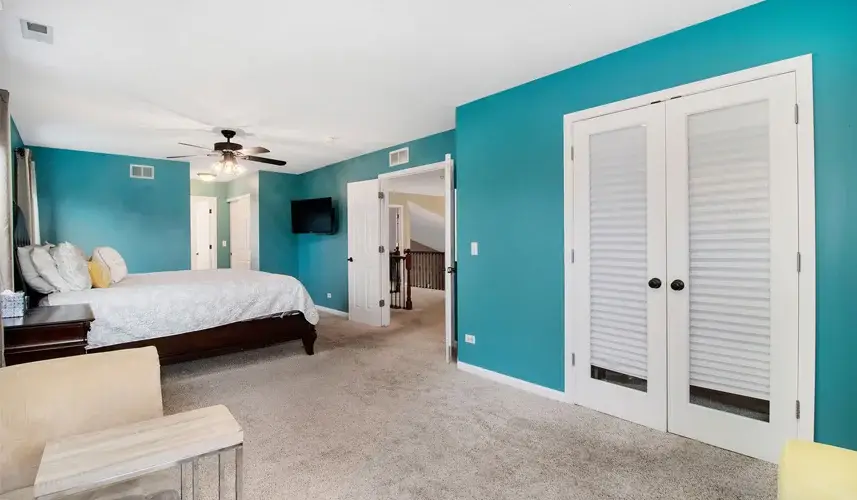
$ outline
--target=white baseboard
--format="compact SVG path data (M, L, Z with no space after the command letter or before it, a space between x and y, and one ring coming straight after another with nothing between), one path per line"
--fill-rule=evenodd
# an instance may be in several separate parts
M349 314L346 312L334 309L321 306L315 306L320 312L324 312L332 315L341 317L348 318Z
M564 392L555 390L496 372L458 361L457 364L459 370L482 377L486 379L500 383L544 397L550 399L563 402L567 402L566 396Z

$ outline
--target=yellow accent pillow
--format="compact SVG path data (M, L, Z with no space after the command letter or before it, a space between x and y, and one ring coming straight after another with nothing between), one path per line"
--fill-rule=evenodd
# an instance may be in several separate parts
M89 273L91 278L93 288L108 288L111 283L111 277L108 269L99 263L94 261L89 261L88 264Z

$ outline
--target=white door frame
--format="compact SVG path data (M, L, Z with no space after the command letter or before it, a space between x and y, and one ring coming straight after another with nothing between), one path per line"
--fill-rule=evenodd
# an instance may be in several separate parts
M389 262L389 209L389 192L385 181L397 178L434 171L453 173L453 160L451 154L446 154L444 161L404 169L378 175L381 190L384 194L381 225L384 229L381 242L385 249L384 256L385 262ZM457 214L454 181L450 179L445 179L444 187L445 206L453 208L451 218L449 213L445 213L446 239L457 239L456 226ZM450 327L449 320L446 329L446 349L447 361L451 361L451 356L455 341L454 303L450 299L455 290L445 289L447 318L453 317ZM447 249L452 242L453 252L445 251L445 264L447 268L457 268L457 246L455 242L445 241ZM385 264L382 268L382 283L389 283L389 266ZM389 300L385 300L385 317L389 318Z
M799 276L798 308L799 316L798 392L801 409L797 432L798 438L810 441L814 439L816 341L816 249L815 226L815 160L814 137L813 70L812 54L801 56L644 95L564 115L564 201L565 323L565 400L575 404L574 384L573 351L575 337L572 305L569 300L573 295L572 267L574 263L573 177L574 163L573 124L578 121L648 105L652 103L789 73L795 73L797 104L796 113L798 137L799 230L798 249L802 263Z
M191 269L195 269L194 266L195 261L194 257L195 251L194 247L196 242L195 225L196 227L193 211L194 200L205 200L208 202L211 212L209 236L209 243L210 261L212 265L211 269L218 269L217 248L218 237L217 228L217 197L191 195Z
M396 204L388 204L388 209L395 209L399 215L400 224L398 225L397 232L398 239L404 247L404 206ZM388 245L392 248L392 243L388 241Z
M229 198L226 199L227 203L231 203L245 198L250 198L251 194L249 193L245 193L247 194L244 194Z

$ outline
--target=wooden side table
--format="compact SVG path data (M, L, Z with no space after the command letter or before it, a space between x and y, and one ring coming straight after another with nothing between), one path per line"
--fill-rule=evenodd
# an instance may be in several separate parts
M11 365L82 354L86 354L87 336L91 322L95 319L89 304L76 304L60 306L45 306L28 309L23 317L2 319L4 333L6 365Z
M228 452L234 452L235 466L235 482L233 496L236 500L241 500L243 485L243 430L226 406L218 405L77 436L47 442L34 484L33 495L37 500L55 500L85 492L95 492L102 488L136 479L142 479L151 474L178 466L181 470L181 478L177 492L179 497L189 487L192 500L198 500L200 495L198 462L201 457L216 455L218 462L218 500L224 497L225 461L221 459Z

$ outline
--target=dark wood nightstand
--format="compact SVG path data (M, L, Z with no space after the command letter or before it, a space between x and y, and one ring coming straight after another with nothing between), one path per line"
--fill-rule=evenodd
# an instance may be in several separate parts
M82 354L86 354L87 336L91 322L95 319L89 304L77 304L60 306L45 306L29 309L22 318L2 318L5 342L5 357L7 365L11 365Z

